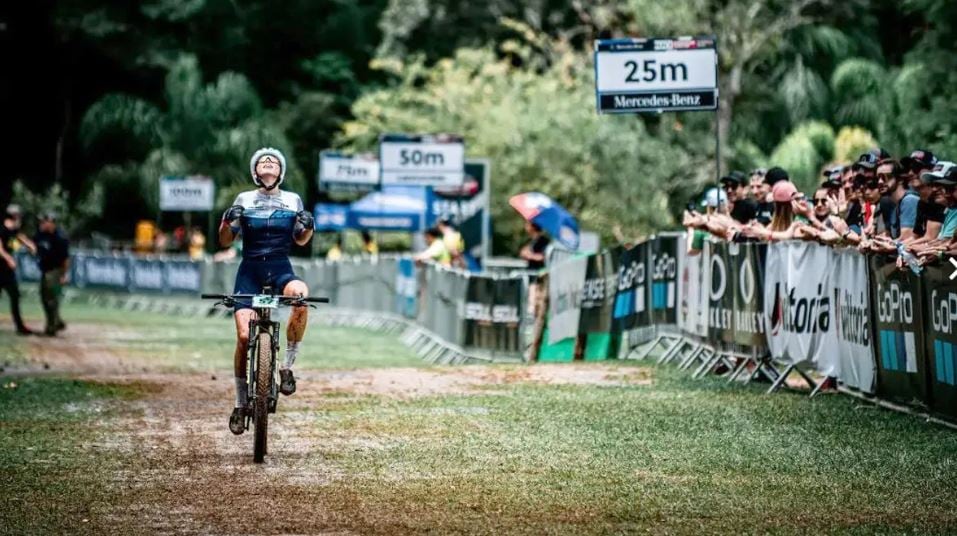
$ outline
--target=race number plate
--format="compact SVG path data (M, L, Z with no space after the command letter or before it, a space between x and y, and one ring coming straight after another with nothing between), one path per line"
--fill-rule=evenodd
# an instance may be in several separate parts
M253 297L252 304L252 308L268 308L273 309L277 308L278 304L278 300L276 296L268 295L257 295Z

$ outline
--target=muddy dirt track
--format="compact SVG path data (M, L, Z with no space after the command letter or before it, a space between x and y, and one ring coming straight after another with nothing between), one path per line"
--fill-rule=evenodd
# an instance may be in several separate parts
M112 502L92 505L88 526L93 532L130 533L234 534L249 533L287 534L407 532L402 513L378 510L349 488L335 484L350 477L332 463L342 451L375 448L375 441L343 432L332 426L316 425L326 404L373 397L399 400L433 395L478 393L486 387L520 382L611 385L644 383L645 379L611 369L580 366L391 368L338 371L300 370L298 393L280 400L279 412L270 419L269 454L264 465L252 464L252 432L236 438L227 429L227 418L232 406L234 388L230 371L207 374L168 373L153 369L148 361L130 357L97 327L77 323L70 326L69 338L29 338L31 363L7 374L63 374L99 382L135 385L144 395L136 400L113 400L95 423L97 442L78 447L102 460Z

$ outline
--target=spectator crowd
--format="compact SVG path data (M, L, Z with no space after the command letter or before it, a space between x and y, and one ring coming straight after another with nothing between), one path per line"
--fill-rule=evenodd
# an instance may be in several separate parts
M877 148L863 154L851 165L832 165L825 168L820 186L809 195L798 190L783 168L754 169L749 176L735 170L720 179L721 188L710 188L700 199L690 204L684 215L683 224L690 232L689 253L699 253L707 236L734 242L796 240L813 241L832 246L856 247L863 252L897 254L899 267L908 266L917 273L924 264L940 262L948 256L957 255L957 167L954 162L940 160L928 150L916 150L901 159L892 158L885 150Z

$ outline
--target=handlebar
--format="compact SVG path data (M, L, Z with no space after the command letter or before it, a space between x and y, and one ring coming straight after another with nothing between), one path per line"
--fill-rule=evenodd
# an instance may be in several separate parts
M330 303L330 298L326 297L306 297L288 296L280 295L275 297L281 302L297 302L320 303ZM200 295L200 299L225 300L250 299L257 295L251 294L210 294L204 293Z

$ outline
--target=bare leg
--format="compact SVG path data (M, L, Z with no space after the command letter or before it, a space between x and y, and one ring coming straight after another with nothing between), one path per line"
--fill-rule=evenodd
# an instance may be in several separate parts
M235 313L235 317L237 336L237 341L234 356L234 375L236 383L236 407L240 407L245 405L246 397L247 373L246 369L247 359L246 359L249 341L249 324L251 320L258 318L256 312L250 309L241 309Z
M287 328L287 341L293 342L297 342L301 341L306 329L308 317L308 308L304 306L302 307L294 307L290 316ZM308 288L304 282L298 280L294 280L287 284L283 290L284 296L297 296L308 297Z

